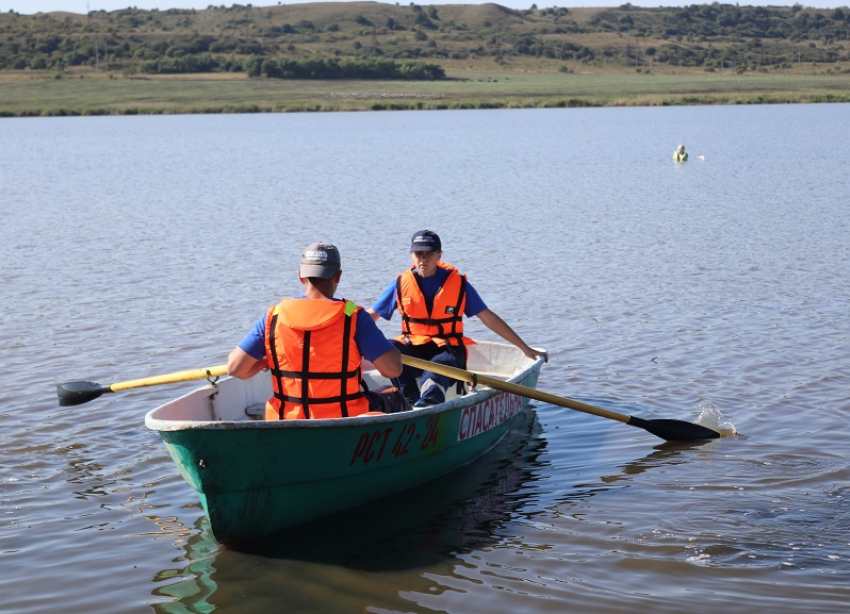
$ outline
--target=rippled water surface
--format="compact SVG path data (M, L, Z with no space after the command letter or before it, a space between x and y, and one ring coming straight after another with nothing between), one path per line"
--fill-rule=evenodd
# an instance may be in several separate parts
M840 159L850 128L849 105L368 113L354 114L3 119L0 123L0 367L0 612L129 613L143 612L442 613L847 612L850 589L848 264L850 184ZM339 294L367 305L408 262L409 235L425 226L441 233L445 259L467 272L484 300L530 343L551 350L538 388L645 418L712 419L739 433L702 444L671 446L641 429L537 402L500 447L478 463L440 480L348 514L282 534L251 550L228 550L214 543L194 492L181 479L158 437L142 424L147 410L196 386L192 383L128 391L68 409L56 406L55 383L83 378L106 384L220 363L266 306L299 290L295 273L302 246L323 238L340 246L344 272ZM692 157L685 166L671 163L672 150L683 141ZM493 338L473 320L471 335Z

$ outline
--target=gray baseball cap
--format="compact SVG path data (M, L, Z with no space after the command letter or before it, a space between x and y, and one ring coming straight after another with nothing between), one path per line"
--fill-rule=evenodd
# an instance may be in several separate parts
M310 277L314 278L329 279L335 275L341 268L341 260L339 251L335 246L325 242L318 242L308 246L303 250L301 258L300 271L301 277L306 278Z

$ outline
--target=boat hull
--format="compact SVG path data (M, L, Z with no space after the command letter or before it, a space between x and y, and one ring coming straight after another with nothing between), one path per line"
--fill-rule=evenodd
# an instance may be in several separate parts
M394 414L330 420L267 421L261 420L197 420L206 412L213 419L219 405L248 407L264 394L261 384L227 379L213 386L208 386L149 413L145 423L158 432L185 480L195 489L208 516L214 537L221 543L236 543L250 540L395 493L440 476L475 460L503 439L514 420L527 403L528 399L486 388L433 407ZM540 362L530 362L511 380L534 388L539 374Z

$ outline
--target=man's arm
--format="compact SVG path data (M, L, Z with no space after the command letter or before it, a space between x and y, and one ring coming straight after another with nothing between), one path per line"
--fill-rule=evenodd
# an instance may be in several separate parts
M548 355L546 352L537 350L528 346L514 330L501 318L487 307L476 316L492 331L504 339L517 347L529 358L534 359L539 356L541 356L548 361Z
M255 359L238 346L231 351L228 358L227 369L228 375L242 379L249 379L261 371L266 365L265 359Z
M398 349L393 348L371 361L379 372L386 378L391 379L401 375L403 367L402 356Z
M391 379L400 375L403 367L400 353L378 328L372 319L372 315L367 308L359 311L355 338L358 348L362 356L371 362L383 376Z
M375 322L382 317L387 320L390 320L396 307L396 300L395 296L396 288L396 281L391 281L374 303L371 308L366 308L366 310Z

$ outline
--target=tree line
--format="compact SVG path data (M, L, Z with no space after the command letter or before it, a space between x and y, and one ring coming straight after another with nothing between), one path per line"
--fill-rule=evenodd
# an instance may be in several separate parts
M206 9L92 11L88 15L0 13L0 70L63 70L84 65L129 73L243 72L255 77L284 78L368 78L437 79L446 77L441 60L463 61L487 57L503 63L522 56L547 61L649 68L660 65L700 67L708 71L732 66L738 71L788 67L799 63L834 64L850 61L850 8L814 9L801 7L754 7L715 3L682 7L637 8L628 3L616 8L593 10L591 18L579 19L577 9L557 8L515 10L495 5L464 6L376 5L365 15L362 3L341 3L331 18L317 10L315 17L286 21L285 7L211 6Z
M358 79L391 80L436 80L445 78L445 70L437 64L416 62L400 62L384 59L371 59L305 58L299 59L277 58L251 55L239 60L229 56L218 56L210 54L196 54L172 58L165 57L141 62L137 67L137 72L143 74L182 74L228 72L244 72L250 77L262 77L282 79Z

